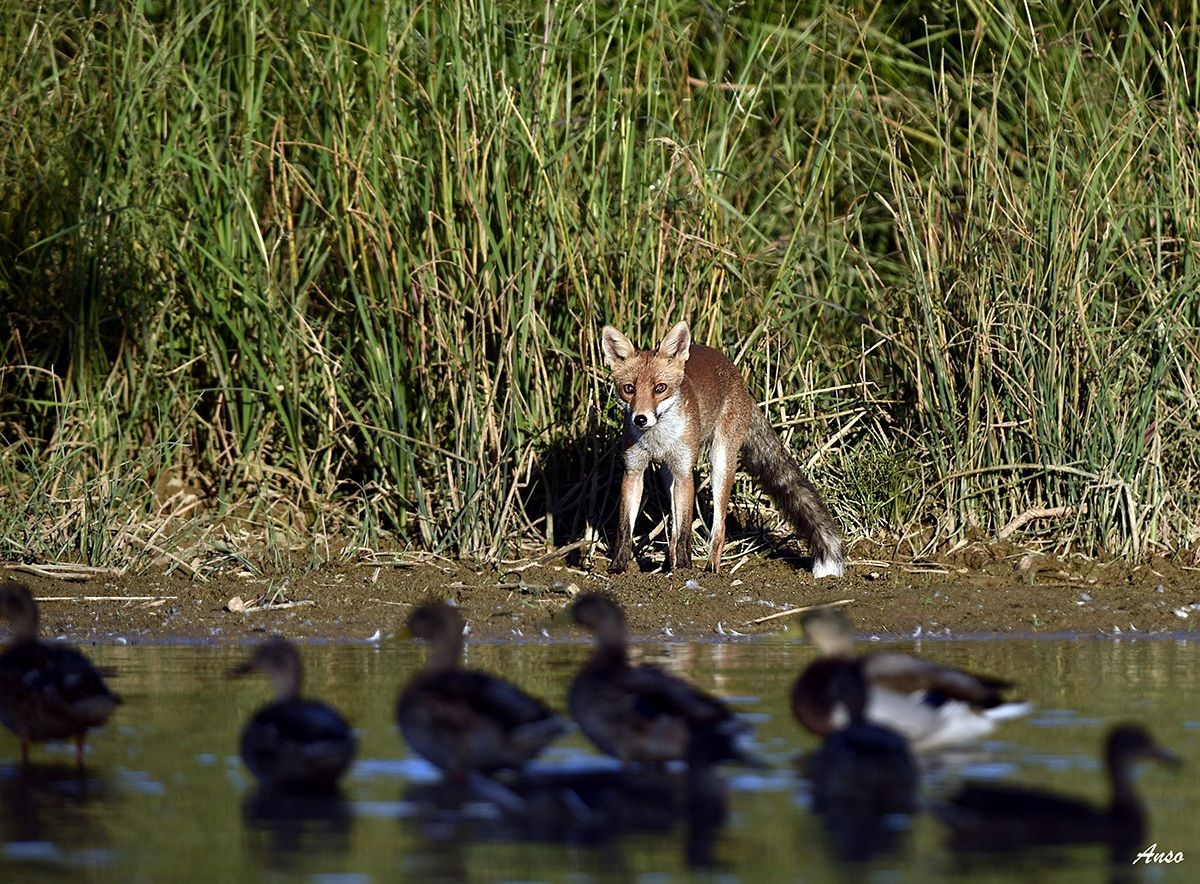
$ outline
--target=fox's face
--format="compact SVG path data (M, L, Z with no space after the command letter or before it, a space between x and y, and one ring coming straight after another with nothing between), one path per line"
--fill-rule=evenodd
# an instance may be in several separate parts
M611 326L606 326L601 336L606 362L611 369L616 391L627 412L631 426L638 430L646 430L654 426L678 401L690 347L690 334L686 323L678 323L668 334L657 351L638 351L624 335Z

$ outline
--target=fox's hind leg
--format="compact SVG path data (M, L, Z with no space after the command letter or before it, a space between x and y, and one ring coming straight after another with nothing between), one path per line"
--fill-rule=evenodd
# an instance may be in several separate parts
M726 537L726 517L739 460L739 454L748 431L748 421L730 417L726 419L724 427L718 426L713 436L710 453L710 461L713 503L713 509L709 553L709 570L719 574Z
M714 439L711 451L711 474L713 501L713 508L709 552L709 570L719 574L722 555L726 539L726 516L737 467L737 448L730 451L729 446L720 440Z

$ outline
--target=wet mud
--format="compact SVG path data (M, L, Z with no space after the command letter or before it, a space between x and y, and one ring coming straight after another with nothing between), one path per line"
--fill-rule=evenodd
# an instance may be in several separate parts
M594 589L609 590L625 607L635 635L692 638L794 632L799 628L794 614L764 619L800 606L844 602L859 632L888 636L1036 635L1070 633L1084 635L1197 634L1200 629L1200 566L1176 559L1151 558L1138 562L1059 558L998 546L976 546L938 560L896 561L861 545L854 549L846 578L816 580L793 559L747 556L731 561L728 573L713 575L699 569L666 574L653 570L660 562L646 559L623 575L609 576L603 557L590 566L573 566L561 558L494 568L432 558L364 562L333 568L266 576L245 571L220 573L203 580L168 574L98 574L84 581L67 581L29 573L12 564L0 568L29 585L41 602L43 635L81 642L242 642L273 632L308 640L378 640L400 635L410 606L430 596L454 600L462 608L473 636L480 638L583 638L562 614L575 593Z

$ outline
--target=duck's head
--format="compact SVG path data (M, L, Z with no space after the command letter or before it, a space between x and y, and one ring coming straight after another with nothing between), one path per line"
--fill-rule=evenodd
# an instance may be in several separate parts
M37 605L29 589L18 581L8 580L0 584L0 616L8 621L15 640L33 639L37 634L39 617Z
M440 601L430 601L420 605L411 612L406 623L408 632L411 636L433 642L445 640L444 636L451 636L456 639L463 633L464 621L460 611L455 607Z
M233 669L229 675L237 677L255 673L268 674L275 681L277 696L281 699L287 699L298 695L302 678L302 663L295 645L281 636L275 636L258 646L251 658Z
M1134 762L1142 760L1152 760L1171 768L1178 768L1182 763L1178 756L1156 743L1146 729L1140 725L1131 723L1115 725L1107 736L1106 747L1106 758L1110 768L1117 769L1130 766Z
M409 636L427 641L432 646L432 652L427 661L427 669L433 670L446 669L457 665L462 652L464 629L464 619L457 608L441 601L429 601L420 605L411 612L406 623L406 631Z
M819 650L825 656L851 656L853 652L853 628L849 618L840 607L824 607L805 612L801 618L801 626L807 637Z
M623 645L625 641L626 623L623 609L610 597L600 593L590 592L582 595L576 600L571 609L571 615L574 622L588 629L603 645Z

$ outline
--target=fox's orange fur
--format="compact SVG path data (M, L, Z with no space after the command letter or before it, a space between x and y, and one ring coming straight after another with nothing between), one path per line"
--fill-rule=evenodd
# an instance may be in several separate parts
M679 322L668 333L656 351L639 351L619 330L607 325L602 332L602 349L626 415L623 447L625 467L622 481L618 535L609 570L617 574L628 569L632 556L632 532L642 500L644 470L653 462L662 466L671 502L667 555L667 569L691 567L695 468L702 443L711 441L713 512L709 568L719 572L725 539L725 518L735 474L739 464L757 479L800 533L810 541L814 576L842 576L844 560L842 543L830 512L793 457L789 454L749 394L738 370L728 358L712 348L692 343L687 322Z

